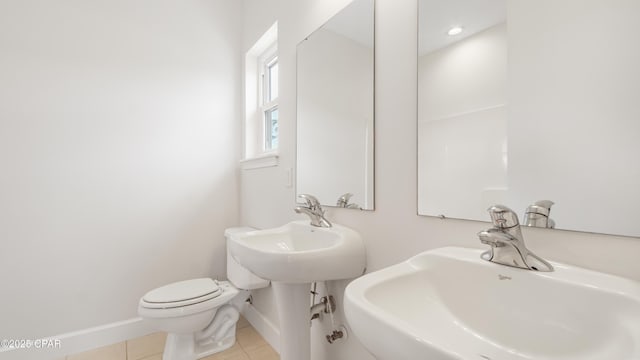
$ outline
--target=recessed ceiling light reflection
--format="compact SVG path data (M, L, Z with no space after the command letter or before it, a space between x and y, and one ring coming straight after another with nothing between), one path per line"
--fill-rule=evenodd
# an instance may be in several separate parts
M459 26L455 26L448 30L447 34L450 36L454 36L460 34L463 30L463 28Z

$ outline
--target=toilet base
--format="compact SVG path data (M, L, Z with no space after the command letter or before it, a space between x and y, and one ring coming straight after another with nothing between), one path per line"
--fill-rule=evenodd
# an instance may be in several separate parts
M204 329L195 333L168 333L163 356L163 360L196 360L225 350L233 346L236 340L236 325L239 318L239 312L232 306L227 304L222 306L216 311L216 315L208 326Z
M195 342L193 334L168 334L162 360L195 360L203 358L216 353L221 352L230 348L234 345L236 340L235 331L235 324L232 330L232 334L216 342L212 341L205 341Z
M236 341L236 324L234 324L229 330L226 337L216 341L211 338L209 338L199 341L196 347L197 360L198 359L220 352L226 350L234 345Z

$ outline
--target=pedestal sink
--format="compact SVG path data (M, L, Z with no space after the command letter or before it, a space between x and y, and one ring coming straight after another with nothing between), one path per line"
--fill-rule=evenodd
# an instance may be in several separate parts
M281 339L280 354L281 360L310 360L310 323L309 300L310 286L311 282L354 278L363 274L366 260L364 243L360 235L353 230L336 224L329 228L311 226L307 221L295 221L278 228L250 232L229 239L227 245L232 256L242 265L260 277L271 280L274 288L280 323L280 335Z
M449 247L425 252L404 262L366 275L350 283L345 292L345 314L354 334L373 355L382 360L413 360L418 359L441 360L522 360L526 359L567 360L640 359L640 283L634 281L576 267L553 263L555 271L543 273L496 264L480 259L481 250Z

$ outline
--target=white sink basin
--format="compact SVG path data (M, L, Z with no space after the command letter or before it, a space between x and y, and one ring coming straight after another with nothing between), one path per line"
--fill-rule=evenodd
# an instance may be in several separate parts
M260 277L274 281L290 283L308 283L316 281L335 280L353 278L363 274L366 260L364 242L358 233L348 228L335 224L330 228L325 228L310 226L308 221L295 221L278 228L249 232L243 235L233 237L228 243L229 249L233 257L242 265Z
M364 242L358 233L348 228L334 224L329 228L311 226L308 221L295 221L278 228L249 232L245 234L231 237L227 242L229 251L236 261L260 277L272 281L278 312L281 338L285 340L280 349L280 360L311 360L310 339L310 319L309 296L311 282L353 278L361 275L365 272L366 256Z
M345 292L345 313L353 332L371 353L382 360L451 359L504 360L516 359L609 360L640 359L640 283L630 280L571 266L554 263L555 271L543 273L500 265L482 260L480 250L450 247L422 253L404 262L361 277L350 283Z

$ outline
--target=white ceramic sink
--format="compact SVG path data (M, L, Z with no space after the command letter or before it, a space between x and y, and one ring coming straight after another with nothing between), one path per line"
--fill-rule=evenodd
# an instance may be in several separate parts
M274 290L280 325L280 337L284 340L280 349L280 360L311 360L310 341L310 309L309 298L311 282L354 278L361 275L365 272L366 256L364 242L358 233L348 228L334 224L329 228L311 226L308 220L292 222L277 228L250 232L229 238L227 244L229 251L236 261L260 277L271 280Z
M290 283L308 283L316 281L335 280L353 278L363 274L366 260L364 242L358 233L348 228L335 224L329 228L311 226L308 221L296 221L277 228L249 232L240 236L233 237L228 243L229 249L233 257L242 265L260 277L274 281Z
M480 259L481 250L448 247L422 253L404 262L361 277L350 283L345 292L345 313L353 332L371 353L383 360L449 359L488 360L542 359L551 360L623 360L640 359L640 283L634 281L580 268L554 263L555 271L543 273L496 264Z

